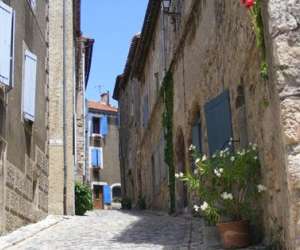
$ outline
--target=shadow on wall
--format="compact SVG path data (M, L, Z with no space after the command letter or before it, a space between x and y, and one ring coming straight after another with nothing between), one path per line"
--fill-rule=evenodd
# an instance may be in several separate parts
M166 249L177 249L180 247L187 247L184 243L189 244L185 240L187 236L185 232L189 232L190 223L186 219L179 217L164 216L162 220L162 216L149 216L149 214L138 212L122 210L121 212L128 214L132 216L138 217L138 221L134 223L120 234L112 239L112 241L120 243L137 244L150 244L157 245L157 247L166 247Z

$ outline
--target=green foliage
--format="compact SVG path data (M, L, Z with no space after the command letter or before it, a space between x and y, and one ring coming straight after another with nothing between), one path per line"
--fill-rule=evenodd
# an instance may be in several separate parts
M138 203L137 204L139 209L144 210L146 209L146 201L144 196L139 196L138 201Z
M268 80L268 64L264 61L263 63L262 61L260 68L260 72L262 79L267 80Z
M261 50L262 54L262 62L260 68L260 72L262 79L267 80L268 78L268 65L266 61L266 48L264 36L264 29L262 16L261 7L261 0L256 0L256 1L252 8L250 8L250 13L254 31L256 35L256 43L257 47Z
M202 211L203 216L207 219L209 223L214 224L223 220L235 220L248 219L253 221L256 217L259 210L257 203L257 199L265 189L264 185L259 184L260 176L260 166L255 145L249 145L249 147L233 154L232 149L228 148L222 151L218 152L208 159L197 152L193 146L191 149L193 158L194 158L196 167L193 173L178 173L175 176L185 183L191 191L195 193L203 202L201 206L194 205L195 211Z
M123 199L122 197L121 205L122 209L130 210L132 207L132 202L130 198L128 197L124 197Z
M91 210L92 210L93 206L92 199L92 192L89 186L85 184L79 183L81 182L76 182L75 185L75 214L78 215L84 215L86 211Z
M173 78L171 72L167 72L162 85L161 93L163 97L164 101L164 110L162 119L162 123L164 130L165 146L164 155L165 161L168 166L169 172L169 183L170 205L170 213L175 213L175 169L174 164L173 141L173 104L174 100L173 85Z

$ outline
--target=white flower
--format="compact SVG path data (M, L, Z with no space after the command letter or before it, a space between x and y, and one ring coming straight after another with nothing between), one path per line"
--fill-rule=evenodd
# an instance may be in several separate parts
M257 149L257 144L253 144L252 149L255 150Z
M218 170L219 169L214 169L214 172L217 177L221 177L221 176L223 172L223 168L222 171Z
M198 212L200 207L196 205L193 206L193 207L196 212Z
M179 174L177 173L175 173L175 178L179 178Z
M232 136L229 141L232 142L233 140Z
M189 151L194 151L196 148L192 143L189 148Z
M264 185L260 184L258 185L257 186L258 192L260 193L267 190L267 189Z
M198 169L195 169L194 171L194 175L197 175L198 173Z
M204 211L209 207L208 203L204 201L200 208L201 208L202 211Z
M223 170L225 169L221 168L219 169L219 173L223 174L222 173L225 171Z
M200 158L198 158L195 160L195 164L198 164L200 162Z
M235 157L233 156L229 159L233 162L235 159Z
M232 141L231 140L228 144L230 147L232 145Z
M185 175L181 172L179 174L180 179L181 178Z
M214 154L213 153L212 158L215 158L216 156L216 154Z
M256 156L255 155L254 160L257 160L259 158Z
M217 177L221 177L221 173L218 169L214 169L214 172Z
M225 192L221 194L221 198L225 200L233 200L233 195L230 193Z
M202 160L203 161L207 160L207 156L205 155L203 155Z

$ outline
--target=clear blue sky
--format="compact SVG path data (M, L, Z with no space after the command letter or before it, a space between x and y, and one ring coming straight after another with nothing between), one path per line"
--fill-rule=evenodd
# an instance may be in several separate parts
M91 100L99 100L99 95L100 91L98 86L101 85L101 92L109 91L112 96L116 76L123 72L132 36L141 31L148 0L82 0L82 19L81 28L84 36L95 39L91 70L90 75L87 92L87 98ZM116 101L112 103L116 106Z

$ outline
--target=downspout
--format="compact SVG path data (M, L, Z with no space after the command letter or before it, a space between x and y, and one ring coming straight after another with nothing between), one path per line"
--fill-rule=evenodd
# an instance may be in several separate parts
M64 164L63 168L64 172L64 178L63 199L63 214L67 216L67 144L66 146L67 140L67 126L66 122L67 122L66 112L67 98L66 93L67 95L66 86L66 0L63 0L63 152L63 158Z

